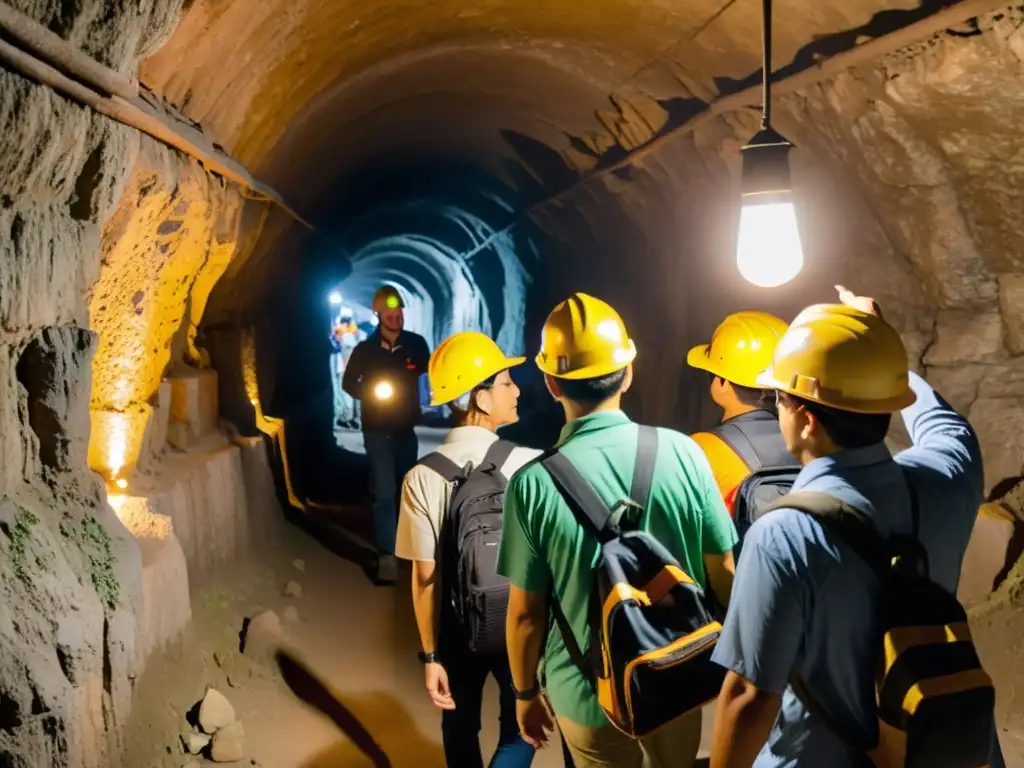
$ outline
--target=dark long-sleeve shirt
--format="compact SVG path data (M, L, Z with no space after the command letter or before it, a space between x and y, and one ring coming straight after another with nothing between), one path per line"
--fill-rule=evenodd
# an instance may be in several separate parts
M355 347L347 362L342 383L343 390L352 397L361 401L362 425L364 430L377 430L395 433L410 430L418 423L420 417L418 377L426 372L430 354L426 340L420 335L405 330L400 333L393 346L385 346L378 330ZM377 386L385 382L392 387L392 396L386 399L376 397Z

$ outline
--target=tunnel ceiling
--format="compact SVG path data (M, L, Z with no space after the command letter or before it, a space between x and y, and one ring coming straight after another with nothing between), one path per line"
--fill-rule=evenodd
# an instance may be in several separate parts
M142 64L141 81L212 133L225 148L300 205L349 171L346 157L370 158L420 146L423 152L473 154L499 169L501 156L513 155L502 129L569 152L572 138L602 133L610 111L639 110L656 131L672 116L660 106L697 97L704 101L750 83L760 67L760 2L753 0L523 0L339 2L335 0L195 0L168 44ZM775 4L775 69L801 56L811 64L816 43L828 54L888 31L952 3L940 0L889 2L882 0L779 0ZM591 138L591 149L601 150L602 140Z

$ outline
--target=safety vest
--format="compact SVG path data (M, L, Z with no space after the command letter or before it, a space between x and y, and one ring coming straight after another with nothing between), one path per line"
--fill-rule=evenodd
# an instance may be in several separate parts
M793 457L787 450L779 428L776 416L767 410L756 410L730 419L705 432L695 433L692 437L702 449L710 464L720 493L730 514L734 511L737 490L742 482L752 471L767 466L786 466L794 463Z

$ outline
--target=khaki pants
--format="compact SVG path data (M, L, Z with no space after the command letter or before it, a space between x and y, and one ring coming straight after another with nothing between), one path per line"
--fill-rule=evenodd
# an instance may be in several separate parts
M559 716L558 724L573 757L575 768L692 768L699 749L701 738L702 711L698 709L671 722L652 734L639 740L631 739L610 724L600 728L587 728Z

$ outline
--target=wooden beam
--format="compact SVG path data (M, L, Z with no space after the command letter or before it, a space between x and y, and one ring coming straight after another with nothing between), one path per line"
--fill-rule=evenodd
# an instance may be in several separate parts
M53 59L45 62L32 53L0 38L0 60L22 74L67 96L109 118L147 134L158 141L197 160L208 170L238 185L257 199L273 202L297 221L312 230L313 226L290 207L274 189L252 177L243 164L214 146L212 140L193 125L151 105L139 95L138 86L84 54L34 21L0 1L0 28L39 54Z

